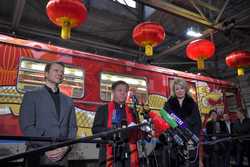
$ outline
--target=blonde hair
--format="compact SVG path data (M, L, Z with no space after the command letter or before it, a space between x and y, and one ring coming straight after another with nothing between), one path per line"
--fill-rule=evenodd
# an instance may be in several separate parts
M174 97L176 97L175 86L178 85L184 88L185 89L185 93L188 95L190 95L189 92L189 87L187 83L184 79L178 78L176 79L174 79L172 87L172 94L170 94Z

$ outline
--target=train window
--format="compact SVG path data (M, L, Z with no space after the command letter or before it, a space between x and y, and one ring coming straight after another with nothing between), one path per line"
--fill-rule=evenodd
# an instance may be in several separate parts
M121 75L108 73L101 73L101 78L100 95L102 100L107 101L111 101L112 97L111 88L112 83L119 80L122 80L128 83L130 87L130 91L134 92L140 102L144 102L147 100L148 92L147 83L145 79L141 78L134 77Z
M27 59L21 59L19 67L18 77L17 84L17 90L23 93L24 92L32 90L42 86L45 82L44 81L44 69L47 62L35 60ZM60 90L67 95L74 98L82 98L84 94L84 71L78 67L71 66L66 64L65 66L64 73L64 78L62 84L60 84Z

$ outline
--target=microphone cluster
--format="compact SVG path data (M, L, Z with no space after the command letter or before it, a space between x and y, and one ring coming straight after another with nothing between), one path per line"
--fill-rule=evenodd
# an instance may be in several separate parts
M170 141L173 141L175 145L178 149L178 153L179 153L186 159L190 159L190 155L193 156L197 156L197 152L199 143L199 138L188 128L187 124L172 111L169 110L167 111L162 108L160 109L159 114L143 107L143 108L145 112L141 115L144 115L144 119L146 120L150 119L155 133L154 136L158 137L160 141L164 144L169 144ZM138 114L136 109L135 109L138 104L138 100L136 96L132 95L131 97L133 105L134 111L134 115L135 113L138 119ZM152 131L150 127L143 127L142 130L146 132Z
M155 134L156 138L157 136L161 142L165 144L169 144L170 141L173 141L178 148L178 153L179 153L186 159L190 159L190 157L195 156L198 146L199 142L199 138L189 129L188 128L185 122L180 119L174 112L168 112L163 109L160 109L159 115L155 112L149 112L148 115L154 127ZM170 136L171 140L169 138Z

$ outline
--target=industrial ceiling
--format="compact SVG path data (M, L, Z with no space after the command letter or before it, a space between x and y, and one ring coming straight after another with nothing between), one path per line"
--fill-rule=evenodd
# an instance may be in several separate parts
M202 74L220 78L230 78L236 75L234 70L227 67L225 63L225 58L230 52L240 49L250 50L250 0L244 0L165 0L135 0L136 4L135 9L125 4L119 3L118 0L86 0L82 1L87 8L88 12L87 20L79 27L72 30L72 35L70 40L61 40L59 33L59 28L50 21L46 13L46 6L49 0L0 0L0 33L18 37L57 45L72 49L95 53L101 55L130 60L146 64L151 64L168 68L192 72L197 72L195 62L191 61L186 57L185 48L188 43L195 38L186 35L187 30L191 28L201 32L203 38L211 39L216 44L216 52L213 58L206 62L206 69ZM166 34L166 39L161 45L155 48L155 52L153 58L148 58L144 56L143 49L138 47L133 41L132 36L132 31L135 26L144 21L152 21L157 22L164 26Z

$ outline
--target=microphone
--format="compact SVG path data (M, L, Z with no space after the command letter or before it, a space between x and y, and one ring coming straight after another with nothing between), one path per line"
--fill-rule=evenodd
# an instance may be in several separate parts
M169 142L168 139L168 135L166 134L169 133L171 135L176 143L177 144L180 146L184 146L184 143L182 139L177 133L175 130L176 129L170 129L167 131L167 133L163 133L159 136L159 140L164 143L168 143Z
M139 116L137 112L138 99L137 99L136 95L131 95L132 102L133 106L133 113L136 119L137 124L139 121Z
M122 132L124 133L119 133L119 136L122 141L126 143L127 143L129 139L128 135L129 136L128 132ZM121 124L121 128L127 128L128 126L127 120L126 119L122 119Z
M115 109L112 114L112 128L114 129L119 128L119 123L120 123L118 119L119 119L117 113L118 115L118 111ZM121 136L121 135L119 132L118 134L114 133L113 136L112 135L114 141L116 141L120 140Z
M118 121L117 114L117 110L114 110L112 114L112 124L113 128L116 128L119 123Z
M196 151L197 150L196 148L199 142L199 140L197 136L196 136L188 129L186 124L172 112L172 116L162 108L161 110L160 108L160 113L161 115L164 119L176 132L178 135L179 133L182 138L181 139L185 140L184 144L182 146L181 144L183 150L182 149L179 153L186 159L190 159L190 157L197 156ZM174 140L176 141L175 137Z
M199 143L199 139L193 132L192 133L190 129L188 129L187 124L184 122L176 115L175 115L172 111L170 115L173 117L171 118L174 118L178 125L183 129L184 129L184 133L192 138L192 139L195 143Z
M153 123L157 138L158 136L160 140L160 141L165 142L166 140L166 136L165 132L169 132L170 134L173 138L175 142L179 145L183 146L184 144L183 140L181 138L177 133L176 135L176 132L171 129L170 128L169 124L156 113L154 112L149 112L149 116L151 119Z
M188 129L186 124L178 117L172 112L170 113L172 114L170 114L162 108L160 110L160 114L164 119L170 126L178 131L187 141L191 138L196 144L199 143L199 138Z
M166 130L170 128L168 124L169 123L166 123L160 116L159 117L157 113L153 112L149 112L148 114L151 119L152 123L153 123L156 134L156 136L158 136L162 133L166 131Z
M131 96L132 101L134 104L138 104L138 100L136 96L134 95Z
M161 117L173 128L177 128L178 126L178 125L174 119L162 108L161 107L159 114L160 112Z
M179 128L178 125L172 116L169 115L168 112L166 112L162 107L160 110L160 114L163 119L171 126L171 128L175 129L177 133L181 135L187 142L188 140L187 135L185 135L183 131L181 131L183 130Z

